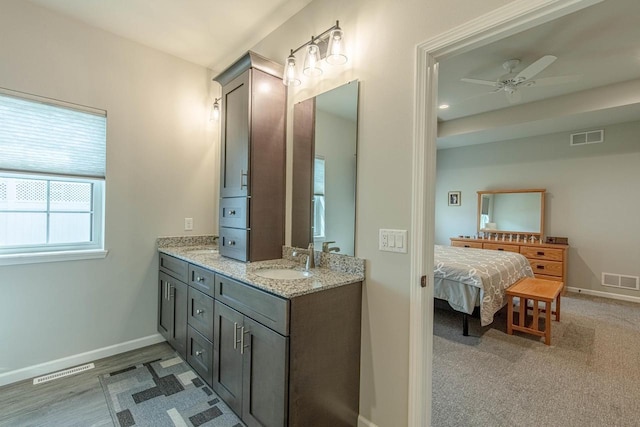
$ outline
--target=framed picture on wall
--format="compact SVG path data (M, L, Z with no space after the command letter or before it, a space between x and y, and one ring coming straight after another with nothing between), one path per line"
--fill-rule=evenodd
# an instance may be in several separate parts
M448 192L448 205L451 206L460 206L461 204L461 192L459 191L452 191Z

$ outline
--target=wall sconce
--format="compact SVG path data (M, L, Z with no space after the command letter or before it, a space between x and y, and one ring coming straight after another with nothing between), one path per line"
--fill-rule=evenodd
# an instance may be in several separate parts
M218 121L220 117L220 106L219 102L222 98L215 98L210 115L210 121Z
M323 57L329 65L340 65L347 62L347 57L344 52L343 37L343 32L339 25L339 20L336 24L317 36L311 36L311 39L296 49L291 49L290 53L285 62L285 67L283 75L283 83L287 86L297 86L302 83L297 74L295 53L305 48L306 55L303 68L303 74L310 77L320 76L323 71L320 65Z

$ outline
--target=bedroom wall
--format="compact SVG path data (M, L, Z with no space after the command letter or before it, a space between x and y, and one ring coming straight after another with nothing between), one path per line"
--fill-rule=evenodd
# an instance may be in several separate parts
M28 377L34 365L114 346L109 351L118 351L124 343L137 339L136 345L145 345L157 340L157 254L154 242L159 235L183 235L184 216L194 218L194 234L212 234L216 228L217 135L214 124L208 121L208 110L214 95L208 70L48 11L21 0L3 0L0 22L0 86L107 110L106 218L105 238L108 255L105 259L6 266L0 267L0 383L16 374Z
M640 292L606 287L600 285L602 272L640 276L640 246L637 241L640 234L640 192L638 188L640 180L640 121L606 126L604 143L573 147L569 146L569 132L449 149L439 150L437 154L436 217L436 244L449 244L449 237L460 235L473 235L476 231L477 191L493 189L546 188L545 235L569 237L568 286L589 290L630 296L640 298ZM462 190L462 203L460 207L447 206L447 191Z

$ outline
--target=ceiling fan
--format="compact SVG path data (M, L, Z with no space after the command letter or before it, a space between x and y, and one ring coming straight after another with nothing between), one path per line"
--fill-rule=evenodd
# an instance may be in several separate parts
M521 101L521 94L518 89L525 87L544 86L568 83L577 80L580 76L574 75L549 77L537 79L532 79L537 75L553 63L558 57L551 55L545 55L528 66L518 73L513 72L520 63L520 59L512 59L505 61L502 65L508 73L501 76L495 81L467 78L463 78L460 80L469 83L477 84L495 87L496 89L488 93L504 92L510 103L515 103Z

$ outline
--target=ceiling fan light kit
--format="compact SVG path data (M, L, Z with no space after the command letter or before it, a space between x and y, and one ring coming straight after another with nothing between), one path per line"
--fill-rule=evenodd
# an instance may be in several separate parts
M499 77L496 81L468 78L460 79L465 82L475 84L496 87L491 93L504 92L509 102L513 103L521 101L521 94L518 90L523 87L544 86L568 83L577 80L581 76L562 76L550 77L534 80L532 79L544 70L557 60L557 57L552 55L545 55L526 67L521 71L516 74L514 70L520 65L521 61L518 59L509 59L501 65L508 73Z

